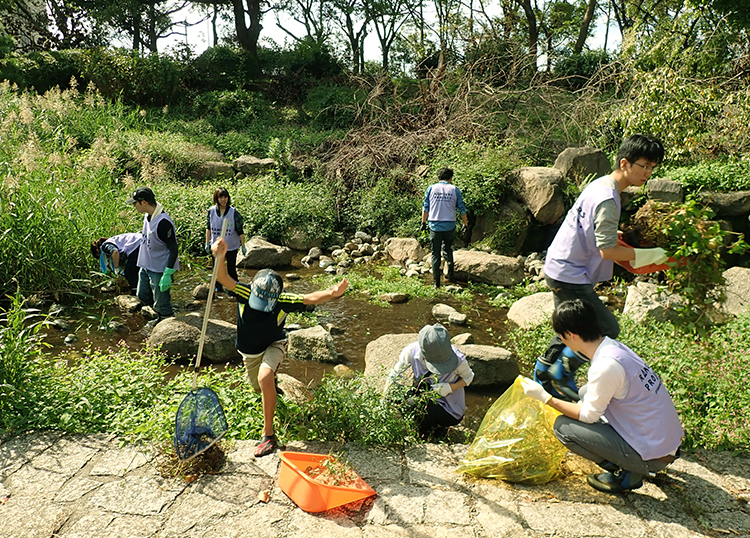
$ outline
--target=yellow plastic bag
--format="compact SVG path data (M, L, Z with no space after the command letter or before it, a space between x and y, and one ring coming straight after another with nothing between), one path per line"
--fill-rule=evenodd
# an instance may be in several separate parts
M560 465L567 451L554 435L553 424L559 412L524 394L520 375L508 390L500 396L487 412L467 453L456 471L469 474L477 477L498 478L511 482L529 484L543 484L555 478L560 473Z

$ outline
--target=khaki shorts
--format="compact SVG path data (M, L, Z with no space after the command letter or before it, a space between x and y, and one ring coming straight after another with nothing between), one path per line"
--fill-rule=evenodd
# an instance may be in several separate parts
M247 354L240 352L247 372L248 380L256 392L260 392L260 387L258 381L258 374L261 366L271 369L275 374L286 354L286 341L277 341L272 344L263 352L259 354Z

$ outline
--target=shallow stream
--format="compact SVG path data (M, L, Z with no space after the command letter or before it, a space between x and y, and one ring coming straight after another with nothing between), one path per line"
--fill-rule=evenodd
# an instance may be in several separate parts
M506 332L506 309L490 306L484 297L477 295L470 304L458 302L449 292L442 293L437 299L411 298L408 302L385 307L372 304L360 293L350 291L340 299L317 306L318 319L321 324L329 323L343 332L334 336L334 342L346 365L359 372L365 369L365 349L368 343L386 334L417 333L424 325L436 323L431 311L434 304L441 303L448 304L468 316L467 326L447 326L452 336L468 332L472 334L476 344L502 345L497 338ZM62 316L73 324L71 330L63 331L53 328L45 329L45 341L52 346L48 351L54 355L58 350L91 346L100 347L114 347L123 340L133 347L143 343L149 334L144 317L139 313L124 313L110 301L114 294L100 294L101 303L66 313ZM183 266L173 284L172 301L177 316L184 315L189 310L205 314L205 301L201 302L197 310L190 307L194 303L192 292L197 285L211 281L208 258L183 261ZM304 267L300 261L304 253L298 253L293 257L292 266L278 270L281 276L294 272L300 276L299 280L285 280L285 290L296 293L306 293L321 288L313 278L324 273L318 266ZM466 389L468 410L464 425L475 430L488 408L503 389L470 389ZM307 383L317 383L325 373L332 372L335 365L287 359L281 364L280 371ZM236 323L236 301L224 292L214 296L210 314L211 318ZM128 328L121 332L104 330L103 326L113 320L124 324ZM240 280L249 283L256 271L238 268ZM204 365L212 368L241 367L241 364ZM75 332L77 339L71 343L65 343L66 335ZM169 367L172 374L188 365ZM424 276L425 284L430 284L430 274Z

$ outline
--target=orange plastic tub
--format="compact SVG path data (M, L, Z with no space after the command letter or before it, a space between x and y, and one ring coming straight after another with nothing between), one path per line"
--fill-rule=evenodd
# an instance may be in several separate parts
M283 451L278 454L282 462L278 482L279 486L294 503L306 512L321 512L375 495L375 491L358 476L352 485L345 486L336 486L323 484L313 479L305 472L308 467L317 468L325 461L331 459L329 455Z

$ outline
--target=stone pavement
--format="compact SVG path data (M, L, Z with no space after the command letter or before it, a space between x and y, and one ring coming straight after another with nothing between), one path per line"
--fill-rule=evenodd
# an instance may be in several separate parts
M237 441L227 450L227 461L220 474L200 477L192 483L160 477L155 467L154 450L120 446L115 438L104 435L74 436L45 432L21 435L0 445L0 537L5 538L119 538L290 537L313 538L449 537L453 538L510 537L514 538L561 537L750 537L750 459L723 453L702 452L689 454L635 492L619 495L602 494L585 485L585 475L595 470L588 462L571 455L565 460L566 477L542 486L511 485L498 480L476 480L453 472L467 445L420 445L402 452L366 449L348 444L341 450L357 471L378 493L375 497L318 515L301 511L277 486L279 459L275 455L255 460L252 454L256 441ZM292 443L289 450L329 453L329 445ZM258 501L258 492L270 490L270 502Z

